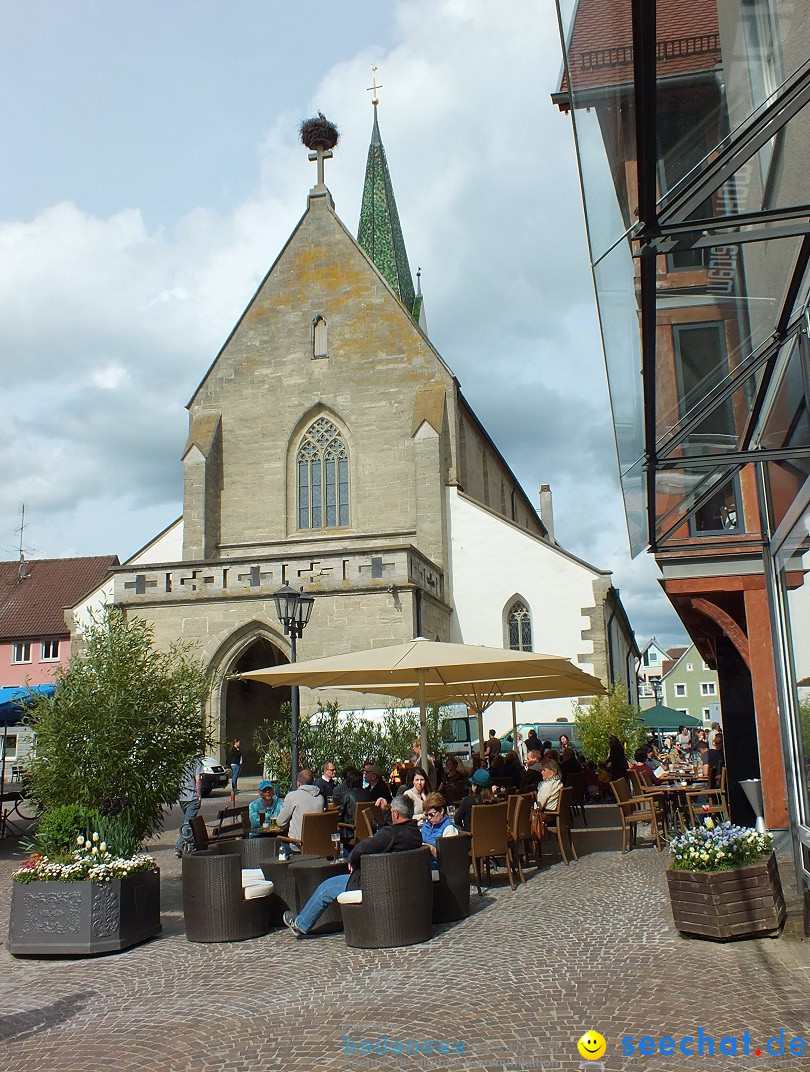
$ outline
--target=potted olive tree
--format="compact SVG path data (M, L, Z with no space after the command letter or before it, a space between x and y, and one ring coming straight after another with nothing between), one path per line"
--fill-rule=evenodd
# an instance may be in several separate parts
M120 609L110 606L85 633L81 650L57 676L54 695L34 699L25 718L36 732L36 753L29 770L30 788L39 813L39 827L28 858L14 873L8 947L13 955L92 954L122 949L155 935L160 929L159 871L155 860L142 851L144 843L161 829L165 804L174 801L189 760L205 752L207 742L202 708L211 688L210 676L186 646L176 645L166 652L154 649L152 629L141 619L128 620Z
M771 835L733 825L727 821L716 825L709 817L705 824L673 838L670 843L672 858L667 876L675 925L682 933L720 940L734 938L760 936L778 932L786 919L786 908Z

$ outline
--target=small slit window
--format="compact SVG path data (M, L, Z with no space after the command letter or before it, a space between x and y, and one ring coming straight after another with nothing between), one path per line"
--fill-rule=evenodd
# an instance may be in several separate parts
M328 357L327 323L325 319L320 315L315 318L313 325L313 358L324 358Z
M508 637L510 649L520 651L532 651L532 635L531 616L529 610L522 601L516 601L512 606L508 615Z

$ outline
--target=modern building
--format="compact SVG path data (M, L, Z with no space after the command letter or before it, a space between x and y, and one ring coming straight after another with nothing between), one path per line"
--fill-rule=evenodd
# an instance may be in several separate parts
M0 687L46 684L51 683L56 669L67 664L70 655L71 631L66 620L66 613L90 593L95 591L120 563L116 555L79 558L7 561L0 563Z
M793 831L797 867L810 905L810 806L807 753L798 715L796 682L807 674L804 582L810 498L810 418L808 414L808 311L810 244L806 187L810 152L810 23L790 0L558 0L566 65L553 100L573 118L631 548L634 555L650 549L663 572L663 587L706 663L718 670L734 816L754 819L737 784L740 778L762 777L767 826Z
M435 639L481 643L564 655L605 681L622 680L634 699L636 643L610 574L565 551L554 539L550 489L541 489L539 513L460 390L459 382L427 334L422 295L411 274L375 108L357 241L341 222L323 177L327 151L313 151L319 174L303 216L189 402L189 436L184 452L184 515L116 572L110 599L152 623L160 646L180 638L198 643L203 657L223 678L210 710L212 730L223 740L239 737L250 765L253 729L290 694L255 683L229 681L227 675L289 660L291 647L277 620L273 594L285 582L316 596L311 618L298 646L299 658L319 657L424 636ZM526 717L548 722L571 713L571 699L539 703ZM390 700L337 694L343 708L385 706ZM511 724L511 704L504 712L487 715L494 726ZM302 710L314 710L316 696L303 690Z

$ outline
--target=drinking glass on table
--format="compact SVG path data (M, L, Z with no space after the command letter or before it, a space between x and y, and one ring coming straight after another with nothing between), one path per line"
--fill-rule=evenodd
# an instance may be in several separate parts
M263 810L258 812L259 827L262 828L265 826L266 818L266 814Z
M339 832L335 832L331 834L331 839L333 846L333 858L336 860L340 858L340 846L341 836Z

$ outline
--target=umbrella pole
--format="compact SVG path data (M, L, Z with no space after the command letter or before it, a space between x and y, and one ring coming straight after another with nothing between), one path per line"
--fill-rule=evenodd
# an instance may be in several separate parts
M484 729L483 712L480 701L477 704L477 716L479 736L479 759L481 769L487 770L484 752Z
M517 732L516 709L516 701L512 700L511 704L512 712L512 737L514 750L517 751Z
M425 682L425 669L418 670L419 682L420 729L421 760L421 764L428 778L429 787L431 791L435 790L435 779L430 779L426 711Z

